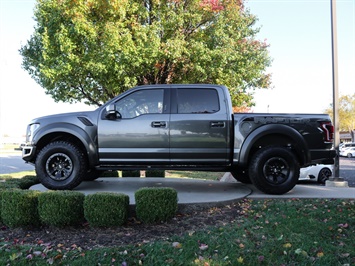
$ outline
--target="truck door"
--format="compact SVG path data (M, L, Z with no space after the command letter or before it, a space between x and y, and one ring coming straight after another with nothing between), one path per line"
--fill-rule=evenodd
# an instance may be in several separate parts
M123 164L131 163L135 164L151 162L169 162L169 119L170 114L168 113L169 91L163 88L150 89L142 88L134 91L110 105L116 110L118 118L113 119L105 118L105 109L99 121L98 130L98 137L99 155L100 163Z
M225 164L228 159L229 135L229 120L225 106L224 96L220 88L208 87L204 88L199 85L198 87L173 87L170 124L170 156L172 163L181 164L181 163L188 164Z

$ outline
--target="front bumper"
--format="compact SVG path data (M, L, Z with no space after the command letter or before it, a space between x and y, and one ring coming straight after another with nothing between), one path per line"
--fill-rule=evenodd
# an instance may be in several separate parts
M27 146L27 145L22 148L22 159L27 162L32 163L34 163L35 160L36 148L35 146Z

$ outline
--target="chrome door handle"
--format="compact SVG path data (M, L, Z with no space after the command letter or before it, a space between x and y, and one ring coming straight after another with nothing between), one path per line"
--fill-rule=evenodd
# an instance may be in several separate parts
M216 128L224 128L225 126L225 122L219 121L213 121L215 122L211 122L210 125L211 127Z
M164 121L153 121L151 124L152 127L155 128L162 128L166 127L166 122Z

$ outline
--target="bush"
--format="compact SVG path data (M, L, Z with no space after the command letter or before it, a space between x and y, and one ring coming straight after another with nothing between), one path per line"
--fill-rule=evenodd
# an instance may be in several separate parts
M33 225L39 225L40 221L38 213L38 198L41 193L37 191L21 190L16 189L12 190L5 190L1 192L2 199L1 200L1 214L2 222L6 225L10 227L17 227Z
M100 192L102 193L97 193L86 196L84 202L84 216L91 226L97 227L112 226L117 226L122 225L126 222L128 217L129 201L129 196L124 194L118 193Z
M0 190L7 189L19 188L22 189L27 189L34 185L39 183L39 180L37 176L27 175L21 178L12 178L11 176L7 176L3 177L2 182L0 182Z
M144 222L149 223L160 221L166 221L173 217L177 210L177 193L175 189L169 188L142 188L137 190L135 194L136 208L136 212L137 218Z
M140 170L135 170L127 171L129 170L126 170L122 171L122 177L140 177Z
M9 179L4 182L0 182L0 190L19 189L20 188L19 184L19 180L15 179Z
M109 171L105 171L99 176L102 177L119 177L119 175L118 171L114 171L108 170Z
M19 184L19 188L24 189L28 189L32 186L40 183L39 178L37 176L33 175L27 175L18 180L20 180Z
M56 226L61 227L69 225L76 225L84 221L84 213L83 206L85 195L79 192L73 191L50 191L48 192L43 192L39 195L38 200L38 208L40 219L44 224Z
M163 170L146 170L145 172L145 176L148 177L165 177L165 171Z

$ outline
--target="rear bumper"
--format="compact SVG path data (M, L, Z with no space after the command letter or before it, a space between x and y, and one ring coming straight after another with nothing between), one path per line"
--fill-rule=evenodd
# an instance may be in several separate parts
M320 164L334 164L334 159L336 156L336 150L332 150L334 149L330 150L311 150L311 164L315 164L313 163Z

